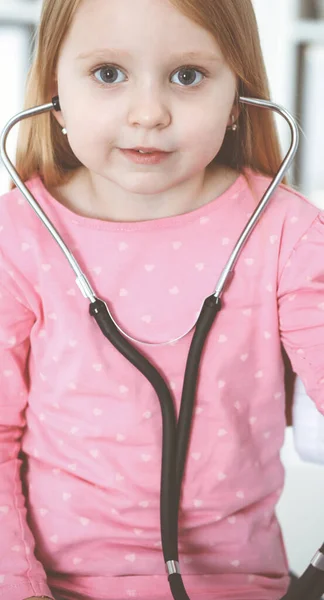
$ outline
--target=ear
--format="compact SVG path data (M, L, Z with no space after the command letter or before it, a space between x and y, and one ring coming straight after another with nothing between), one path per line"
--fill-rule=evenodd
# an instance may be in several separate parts
M237 122L241 113L241 107L239 99L239 92L237 88L235 95L235 99L230 113L229 118L227 125L231 127L233 124Z
M232 127L238 120L240 113L239 109L237 107L233 107L229 116L228 122L227 123L227 127Z
M62 128L65 127L65 123L62 111L58 111L53 109L52 113L55 118L58 122ZM58 88L56 80L53 85L51 87L51 99L58 95Z

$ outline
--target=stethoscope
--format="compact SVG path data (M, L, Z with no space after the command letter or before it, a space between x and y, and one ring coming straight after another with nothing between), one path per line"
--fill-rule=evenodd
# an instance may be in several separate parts
M178 516L181 488L188 450L200 360L206 339L218 313L221 309L221 296L233 273L235 265L244 246L266 208L272 195L280 184L293 161L299 145L299 132L297 123L285 109L271 102L259 99L239 97L241 103L273 110L285 118L290 127L292 139L290 148L278 171L242 232L220 276L214 293L205 299L197 321L190 330L175 340L164 342L169 344L183 338L195 328L189 351L185 371L179 418L177 422L171 393L165 381L156 368L152 366L142 353L135 348L133 342L151 345L161 345L136 340L125 333L114 320L105 301L97 298L88 280L76 260L51 222L20 178L9 158L6 149L7 137L12 127L22 120L52 110L60 111L59 97L55 96L50 103L26 110L13 117L4 128L0 141L0 156L12 179L60 247L77 277L76 282L84 297L90 301L89 314L94 317L103 334L127 360L131 362L150 382L157 394L161 407L163 427L163 437L160 504L160 519L162 546L167 575L174 600L189 600L181 575L178 552ZM319 600L324 592L324 543L298 582L293 591L287 593L281 600Z

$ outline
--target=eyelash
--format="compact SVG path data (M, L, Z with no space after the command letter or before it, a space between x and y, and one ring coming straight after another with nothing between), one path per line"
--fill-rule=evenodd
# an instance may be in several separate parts
M180 71L193 70L198 72L203 76L203 80L199 83L195 85L189 85L187 86L183 85L179 85L180 88L188 89L192 89L199 88L209 76L209 73L205 69L190 65L184 65L175 71L173 74L175 74ZM109 68L110 67L122 71L122 70L119 66L112 64L103 64L98 66L90 71L90 74L95 81L100 87L104 88L111 87L118 84L112 83L105 83L100 81L95 77L95 73L105 68Z

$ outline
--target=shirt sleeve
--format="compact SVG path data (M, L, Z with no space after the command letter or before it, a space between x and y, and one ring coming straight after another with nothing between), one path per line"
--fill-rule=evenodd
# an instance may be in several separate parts
M278 302L280 334L283 345L291 361L294 371L298 374L304 385L307 393L314 402L320 413L324 414L324 216L322 212L313 222L294 247L287 260L279 279L278 290Z
M42 595L53 597L47 584L45 571L35 556L35 542L27 524L25 500L22 487L21 472L22 461L19 456L25 420L25 412L28 396L28 386L27 367L30 332L35 319L34 314L21 301L14 292L14 282L9 291L5 283L7 275L0 265L0 528L1 532L0 555L0 598L14 600L22 600L29 597Z

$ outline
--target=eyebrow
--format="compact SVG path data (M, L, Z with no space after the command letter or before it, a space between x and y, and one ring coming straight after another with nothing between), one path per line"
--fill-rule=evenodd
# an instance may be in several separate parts
M170 60L180 61L195 60L202 60L214 62L218 62L222 60L221 57L213 53L195 52L187 52L175 54L170 55ZM131 58L132 54L126 51L110 48L104 48L92 51L88 53L82 53L77 56L77 60L84 60L90 58L101 57L108 54L117 57L127 58Z

